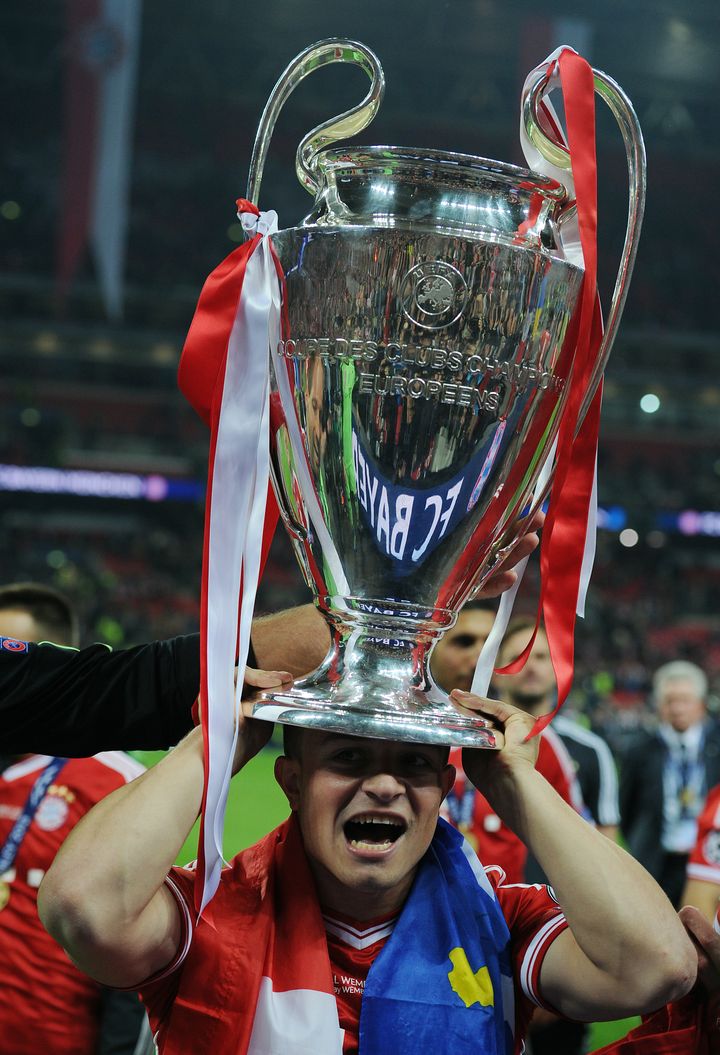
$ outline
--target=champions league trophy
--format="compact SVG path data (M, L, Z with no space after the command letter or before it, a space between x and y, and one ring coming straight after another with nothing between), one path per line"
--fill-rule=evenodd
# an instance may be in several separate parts
M380 64L368 47L345 40L329 40L307 49L283 72L262 115L250 168L248 200L256 204L268 145L281 106L304 76L329 62L354 62L373 82L363 103L307 134L297 152L296 175L316 201L303 223L272 236L286 282L287 331L272 354L271 455L274 490L301 569L332 632L332 646L322 666L286 691L263 693L243 706L248 715L303 727L411 741L490 748L498 744L489 722L461 715L433 681L428 664L432 648L472 591L480 587L520 538L541 498L535 490L564 412L573 360L563 340L573 325L584 271L563 254L563 228L575 218L575 205L562 184L531 171L474 156L418 148L326 146L360 131L373 119L383 97L384 79ZM608 323L583 409L599 383L619 322L635 254L644 198L644 155L640 130L630 102L611 78L594 70L595 87L619 122L628 156L630 204L625 244ZM525 96L522 119L528 139L546 159L569 170L569 157L544 133L538 110L546 83L541 70Z

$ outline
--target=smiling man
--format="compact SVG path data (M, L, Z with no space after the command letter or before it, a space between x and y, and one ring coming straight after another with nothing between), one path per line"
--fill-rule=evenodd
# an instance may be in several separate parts
M509 1055L519 1051L532 1007L538 1004L579 1019L613 1018L655 1007L688 991L696 975L696 955L667 899L640 865L584 822L534 770L536 741L525 742L532 720L516 708L455 693L458 707L482 707L506 731L503 750L464 752L465 772L503 818L531 846L556 888L507 886L496 869L485 873L459 833L439 819L439 808L455 777L444 748L286 729L285 753L276 762L276 778L289 800L291 818L225 868L207 919L196 924L192 899L193 871L171 866L198 812L202 793L202 741L197 730L151 771L99 804L71 834L40 889L40 914L46 926L79 965L105 985L140 988L162 1055L221 1053L225 1055L349 1055L405 1055L445 1050L450 1036L454 1053ZM246 719L241 727L234 770L240 770L268 739L271 726Z

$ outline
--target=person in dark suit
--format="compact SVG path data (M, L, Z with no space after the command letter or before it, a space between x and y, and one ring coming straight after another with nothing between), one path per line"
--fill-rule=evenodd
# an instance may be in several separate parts
M707 678L700 668L690 662L676 661L660 667L653 678L653 693L660 723L656 729L639 734L624 753L621 762L620 800L621 830L630 851L654 877L677 908L683 891L687 861L696 839L697 820L709 788L720 781L720 726L707 712Z

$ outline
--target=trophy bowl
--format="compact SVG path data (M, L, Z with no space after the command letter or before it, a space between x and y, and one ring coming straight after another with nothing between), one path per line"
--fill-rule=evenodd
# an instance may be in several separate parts
M533 493L556 436L567 396L576 340L583 269L567 259L562 246L563 225L576 213L562 183L522 168L464 154L389 146L327 148L327 144L368 124L382 98L382 71L372 51L351 41L325 41L308 49L283 73L263 115L254 153L247 198L256 202L268 142L280 105L300 79L323 62L350 61L361 65L372 79L372 88L361 106L307 135L298 151L298 174L316 201L303 223L272 236L285 279L283 337L272 350L271 467L279 507L302 572L331 631L331 647L322 665L287 691L261 693L244 704L246 715L304 727L400 740L489 748L498 747L498 736L489 722L460 714L432 678L429 661L433 645L452 624L469 593L481 587L525 531L536 504ZM621 270L626 284L635 246L631 239ZM608 331L602 352L606 359L612 336Z

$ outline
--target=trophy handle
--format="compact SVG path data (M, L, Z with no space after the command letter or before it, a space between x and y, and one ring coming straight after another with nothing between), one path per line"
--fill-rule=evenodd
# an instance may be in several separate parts
M578 428L584 419L601 378L617 333L636 256L646 197L646 161L644 144L639 123L631 102L617 83L601 71L593 70L595 90L609 107L619 126L625 146L628 165L629 189L628 218L620 265L615 284L607 324L587 391L585 395L578 420ZM571 161L568 149L548 138L540 125L538 107L547 87L546 72L541 69L523 100L523 123L529 139L546 160L560 169L571 170Z
M351 109L319 125L306 135L299 145L296 156L296 172L299 180L309 193L316 194L319 186L316 170L317 155L323 147L342 138L356 135L372 121L381 103L385 87L384 73L378 58L370 49L361 43L342 38L331 38L311 45L293 59L281 75L273 89L261 117L254 144L250 165L246 198L257 206L267 152L279 113L291 93L307 75L323 66L336 62L352 63L361 67L371 80L371 86L363 101Z

